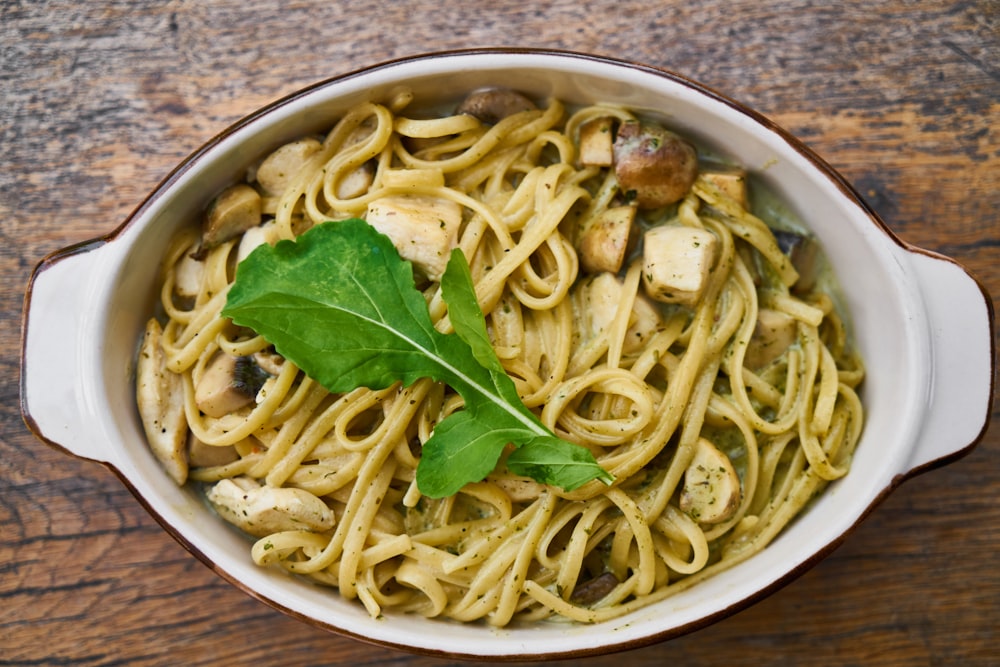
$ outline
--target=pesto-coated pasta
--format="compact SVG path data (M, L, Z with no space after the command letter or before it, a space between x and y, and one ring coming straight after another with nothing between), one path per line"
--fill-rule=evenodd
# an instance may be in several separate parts
M357 105L323 136L304 137L273 152L213 204L202 227L185 227L165 253L159 313L149 323L138 363L137 398L152 449L178 483L199 484L221 516L256 539L249 553L258 565L284 568L359 600L373 617L393 610L497 626L553 618L591 623L615 617L684 589L762 550L829 482L846 474L864 421L857 389L864 378L822 259L801 250L814 242L807 234L753 215L743 171L715 164L682 138L625 109L599 105L570 109L557 100L517 105L487 122L470 113L428 115L404 91L389 101ZM408 386L332 394L275 353L268 341L220 316L238 261L259 244L294 238L321 221L363 218L388 236L413 267L433 320L442 331L450 327L440 289L441 257L457 246L466 256L493 346L525 405L557 436L588 448L616 482L591 481L570 492L514 475L503 466L443 500L422 496L414 477L421 450L438 421L464 406L451 388L425 379ZM621 127L632 135L655 126L654 150L669 144L680 198L652 202L619 166L635 157Z

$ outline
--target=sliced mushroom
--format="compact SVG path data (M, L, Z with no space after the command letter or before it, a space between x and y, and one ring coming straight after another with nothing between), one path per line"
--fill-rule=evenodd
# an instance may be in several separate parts
M772 230L779 247L790 259L799 276L792 288L796 293L804 293L812 290L820 273L820 255L818 242L811 236L791 231L781 230Z
M796 320L787 313L771 309L761 308L758 313L758 320L751 338L747 346L744 361L746 367L755 370L765 367L783 354L796 341L798 329Z
M729 458L706 439L700 437L695 447L695 453L686 471L679 502L679 508L701 524L713 524L722 522L731 517L738 507L741 494L739 478Z
M238 236L247 230L260 224L262 219L261 198L258 192L251 186L242 183L231 186L218 195L210 206L203 225L202 238L202 249L208 249Z
M649 229L644 236L643 261L643 281L647 293L652 299L667 303L677 303L692 307L700 299L708 282L709 275L715 260L717 240L712 233L704 229L673 225L665 225Z
M736 168L714 168L710 171L701 171L701 177L713 184L726 195L738 203L742 208L747 209L749 202L746 171Z
M258 167L256 173L256 180L267 195L278 196L284 192L308 159L321 148L321 143L313 138L303 138L288 143L280 147L267 156Z
M261 537L278 532L293 530L323 531L331 529L335 524L335 514L321 499L303 489L262 486L250 478L222 479L207 491L207 499L225 520L254 536Z
M598 602L612 592L620 583L617 577L612 572L605 572L576 586L570 598L570 602L582 606L590 606Z
M522 93L506 88L490 88L472 92L457 106L456 113L472 115L484 123L492 125L497 123L507 117L520 112L537 109L537 105Z
M577 244L581 266L587 273L596 273L604 271L616 273L620 270L625 257L630 247L630 241L633 222L636 214L636 207L628 205L606 209L588 224L580 236Z
M147 323L137 363L136 374L136 395L141 420L152 452L168 473L180 485L186 481L188 470L186 451L187 424L184 408L184 394L182 378L166 368L166 356L161 346L162 329L157 320L151 318Z
M412 263L431 280L439 280L444 272L452 249L456 246L458 233L462 220L462 210L460 205L453 201L432 196L416 195L390 195L371 202L367 208L366 219L373 227L390 238L402 257Z
M690 143L678 135L656 124L628 120L619 127L613 146L615 173L620 187L627 196L632 196L640 208L658 208L677 202L688 193L698 174L697 152Z
M739 238L734 238L734 244L736 252L742 261L744 266L747 270L755 287L760 287L763 283L763 277L761 269L761 264L762 260L757 250L753 246L743 239Z
M195 400L199 409L209 417L218 418L231 413L253 402L258 392L270 375L264 371L248 356L238 357L219 352L209 364L195 388Z
M613 147L615 138L614 131L616 119L609 116L601 116L590 120L582 124L579 129L578 147L580 164L586 166L609 167L613 165L614 157Z
M189 465L194 468L221 466L235 461L240 457L234 445L218 446L206 444L191 432L187 441L187 453Z

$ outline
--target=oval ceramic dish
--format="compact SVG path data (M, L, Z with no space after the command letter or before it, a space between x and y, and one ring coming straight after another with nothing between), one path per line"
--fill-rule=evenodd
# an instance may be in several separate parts
M839 174L795 139L755 112L680 76L649 67L573 53L498 49L441 53L394 61L324 81L264 108L233 125L178 166L117 230L105 237L60 251L40 262L29 285L23 334L22 413L39 438L72 454L108 465L173 537L216 572L255 597L299 619L358 639L423 653L498 659L576 657L637 647L699 628L759 600L827 555L880 500L907 476L966 454L986 429L993 389L992 304L981 286L952 260L909 246L894 237ZM134 356L143 326L154 305L158 265L167 242L179 227L197 218L211 198L249 164L293 137L330 127L345 109L362 101L383 100L401 84L412 88L419 100L453 101L469 90L485 86L510 86L542 99L553 95L569 103L610 102L662 117L666 123L754 171L821 240L843 287L856 341L868 368L862 394L868 417L850 474L833 484L761 554L662 602L594 627L554 622L502 629L394 615L372 620L361 605L326 589L253 564L245 538L224 529L191 488L178 488L149 453L134 403Z

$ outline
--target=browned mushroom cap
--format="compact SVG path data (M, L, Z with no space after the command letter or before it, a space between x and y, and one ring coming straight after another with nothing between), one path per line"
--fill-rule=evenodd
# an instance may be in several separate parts
M631 233L637 207L629 205L606 209L583 230L578 241L578 247L580 263L585 272L594 273L605 271L616 273L620 270L625 257L630 248Z
M495 124L507 117L519 112L537 109L537 105L524 95L514 90L503 88L490 88L475 91L469 94L458 107L456 112L460 114L469 114L488 124Z
M658 125L636 121L629 121L622 124L618 131L614 145L615 172L621 189L632 198L640 208L658 208L678 201L684 197L690 189L698 173L697 154L695 148L681 137Z

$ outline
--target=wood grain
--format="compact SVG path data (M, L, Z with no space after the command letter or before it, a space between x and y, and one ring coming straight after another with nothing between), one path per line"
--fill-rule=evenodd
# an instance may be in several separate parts
M444 49L501 45L561 48L603 54L672 69L754 107L799 137L845 175L893 230L908 242L956 257L996 296L1000 293L1000 7L996 0L962 2L777 0L770 2L707 0L700 3L572 0L529 3L506 0L258 3L211 1L0 2L0 272L0 344L0 392L0 665L169 665L286 664L439 666L458 662L405 654L338 637L285 617L228 585L173 541L109 471L94 463L74 459L35 440L20 420L18 395L20 320L25 285L35 263L53 250L112 231L181 158L246 113L315 81L400 56ZM904 483L832 555L795 582L743 612L693 634L626 654L580 661L584 665L735 664L780 665L984 665L1000 663L1000 570L995 563L1000 541L1000 436L994 427L968 457Z

